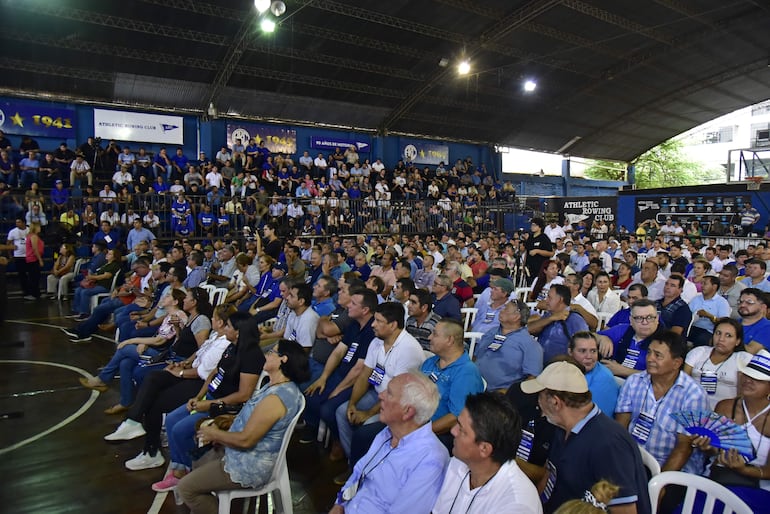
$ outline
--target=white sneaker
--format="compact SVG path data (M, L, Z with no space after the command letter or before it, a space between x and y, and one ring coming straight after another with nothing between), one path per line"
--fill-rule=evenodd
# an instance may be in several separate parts
M104 440L109 441L121 441L134 439L142 436L146 433L141 424L133 420L127 419L120 424L116 431L104 437Z
M159 450L154 457L143 451L134 458L125 462L125 467L130 470L141 470L155 468L162 466L166 461Z

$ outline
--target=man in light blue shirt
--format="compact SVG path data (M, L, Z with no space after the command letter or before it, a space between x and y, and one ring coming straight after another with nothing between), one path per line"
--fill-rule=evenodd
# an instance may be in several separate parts
M741 281L746 287L758 289L766 293L770 292L770 282L765 278L767 266L765 260L754 258L746 261L745 266L746 277Z
M368 452L357 462L351 475L339 492L330 514L341 514L347 511L359 514L379 514L385 512L430 512L440 491L449 457L448 451L432 431L429 421L439 404L439 393L436 385L419 371L411 371L394 377L379 395L381 403L380 420L387 425L375 438Z
M491 391L507 390L511 384L531 376L539 375L543 367L543 350L541 345L530 336L526 326L529 316L529 307L517 299L506 304L499 315L499 323L497 327L490 330L481 338L475 351L476 362L483 377L488 382L487 389Z
M725 317L729 317L731 313L731 308L727 300L722 296L717 294L720 286L720 281L719 277L708 275L703 278L702 285L702 292L695 296L689 303L689 307L694 316L697 315L687 335L688 340L692 342L696 346L710 345L713 334L715 323L718 319Z
M147 242L149 244L156 239L155 235L149 230L143 227L142 218L138 218L133 221L134 228L130 230L127 236L127 248L131 250L135 248L140 242Z
M498 317L500 312L515 288L513 283L510 279L502 278L498 278L490 282L490 291L488 301L479 301L477 304L477 311L475 319L471 327L471 331L485 333L498 325Z

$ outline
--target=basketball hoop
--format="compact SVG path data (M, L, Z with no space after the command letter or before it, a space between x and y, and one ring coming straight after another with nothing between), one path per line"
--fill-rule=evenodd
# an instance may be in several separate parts
M748 177L746 178L747 182L747 190L752 191L756 191L760 189L760 186L763 181L763 177Z

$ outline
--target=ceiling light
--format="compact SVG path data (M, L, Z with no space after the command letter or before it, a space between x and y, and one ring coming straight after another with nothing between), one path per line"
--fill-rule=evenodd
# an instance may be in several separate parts
M276 17L280 17L282 15L286 12L286 5L283 1L279 0L274 0L270 6L270 10Z
M272 19L268 18L264 18L260 23L260 27L263 32L270 33L274 32L276 25L274 21Z
M470 64L468 60L464 60L459 63L458 68L458 73L461 75L467 75L470 71Z
M271 1L269 0L254 0L254 4L257 11L261 14L265 12L269 9L271 5Z
M523 85L523 88L525 92L532 92L536 89L537 85L536 81L530 80L526 80Z

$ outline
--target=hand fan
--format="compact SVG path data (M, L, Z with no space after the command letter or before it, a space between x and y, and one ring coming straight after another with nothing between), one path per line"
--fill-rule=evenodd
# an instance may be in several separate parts
M745 428L727 417L711 411L683 411L670 414L677 423L683 426L689 434L709 437L711 446L728 450L735 449L742 455L750 460L755 457L755 451Z

